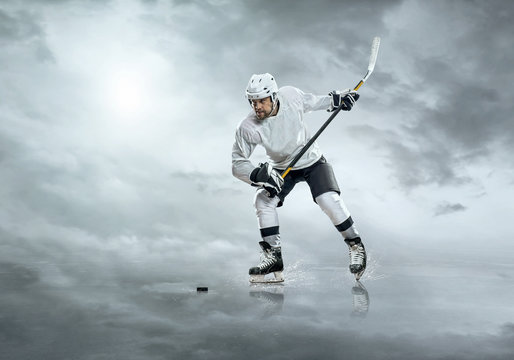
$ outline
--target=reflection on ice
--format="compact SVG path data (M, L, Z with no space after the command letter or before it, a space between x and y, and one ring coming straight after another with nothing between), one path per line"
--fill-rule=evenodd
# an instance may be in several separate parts
M249 293L250 297L258 299L264 306L264 312L261 318L265 319L270 317L281 313L283 308L284 300L284 286L281 284L276 284L271 286L267 286L257 285L250 285L251 288Z
M316 282L312 271L310 272L312 277L312 282L307 282L299 283L299 278L306 279L304 275L308 271L300 271L293 276L291 272L288 278L292 277L292 281L286 283L274 284L250 284L250 288L249 293L250 297L258 299L259 303L255 307L264 307L262 319L281 314L283 310L288 308L287 302L284 307L285 299L288 295L297 297L300 292L305 296L309 296L308 292L312 291L313 295L317 293L316 288L312 286L317 283L319 285L326 285L319 281ZM369 292L361 281L355 281L352 287L348 283L340 282L339 285L340 290L348 289L348 293L352 296L341 296L341 300L346 299L348 305L352 305L350 315L358 317L365 317L369 311L370 301ZM334 296L334 282L331 286L327 287ZM323 304L321 299L316 299L313 304ZM290 306L294 307L294 299L291 299ZM342 306L341 310L348 307ZM338 271L340 274L341 270L339 267ZM317 267L317 272L321 269ZM337 314L342 316L342 313Z
M361 317L365 317L368 312L370 300L368 291L360 281L356 281L354 286L352 287L353 303L353 310L352 315Z

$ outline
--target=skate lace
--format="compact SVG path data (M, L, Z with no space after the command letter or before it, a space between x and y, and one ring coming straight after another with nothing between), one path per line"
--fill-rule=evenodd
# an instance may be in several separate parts
M267 254L263 252L262 254L261 252L261 262L258 266L261 270L268 267L272 265L277 261L275 257L273 255L269 254Z
M361 246L357 245L352 245L349 250L350 260L350 264L355 265L362 265L364 262L364 258L365 254L364 250Z

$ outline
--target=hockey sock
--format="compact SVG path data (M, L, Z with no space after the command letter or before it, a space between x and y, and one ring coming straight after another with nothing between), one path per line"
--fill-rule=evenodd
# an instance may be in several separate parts
M280 247L281 245L280 239L279 228L277 225L276 227L272 227L268 228L260 229L262 239L270 245L270 246L275 247Z
M354 224L353 220L350 215L350 217L340 224L336 225L336 229L340 232L344 239L353 239L359 237L359 234Z

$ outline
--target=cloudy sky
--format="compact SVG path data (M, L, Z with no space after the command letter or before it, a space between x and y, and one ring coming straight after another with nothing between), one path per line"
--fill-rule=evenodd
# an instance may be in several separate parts
M21 272L14 279L55 286L74 285L95 274L143 284L149 279L187 278L202 281L232 272L244 274L257 259L258 230L252 206L254 190L231 176L231 150L235 127L250 109L244 97L245 84L253 73L271 72L281 86L290 84L317 95L355 86L366 71L372 37L381 36L381 46L375 71L360 91L362 97L352 112L339 115L318 141L333 166L348 206L371 254L387 265L416 258L437 263L430 251L453 258L462 252L478 258L485 247L509 260L514 253L512 219L514 191L514 123L513 26L514 4L508 1L245 1L7 1L0 1L0 200L0 259L5 273ZM313 204L307 186L298 185L280 212L284 251L291 260L303 259L313 263L346 261L341 241L326 216ZM325 121L327 112L306 115L313 132ZM265 157L263 151L255 152L255 165Z

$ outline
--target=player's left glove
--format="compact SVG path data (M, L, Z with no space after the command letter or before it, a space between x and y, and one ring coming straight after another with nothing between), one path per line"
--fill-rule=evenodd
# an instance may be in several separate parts
M355 90L347 89L343 91L339 91L333 90L328 94L331 98L331 102L330 106L327 111L331 112L336 110L342 103L344 104L342 108L343 111L350 111L357 100L358 100L360 96Z
M260 163L258 167L253 170L250 175L250 180L252 181L252 185L262 187L268 192L268 197L273 197L281 191L284 181L280 174L275 170L267 163Z

